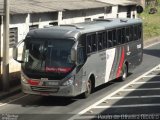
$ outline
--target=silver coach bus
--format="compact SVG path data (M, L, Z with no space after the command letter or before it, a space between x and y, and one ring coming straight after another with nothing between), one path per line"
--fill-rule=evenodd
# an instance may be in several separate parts
M89 22L80 23L69 25L54 26L49 28L36 29L29 32L24 40L18 43L13 49L13 58L21 64L21 77L22 89L24 93L51 96L76 96L83 93L84 97L88 96L93 92L94 88L107 82L114 79L121 80L125 80L129 72L131 72L137 66L141 64L143 55L143 46L142 25L142 21L139 19L96 19L96 20ZM20 43L24 43L23 51L22 56L22 60L17 60L18 54L18 47Z

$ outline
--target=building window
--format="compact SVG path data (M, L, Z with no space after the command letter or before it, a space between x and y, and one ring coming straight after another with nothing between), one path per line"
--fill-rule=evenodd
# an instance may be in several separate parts
M9 31L10 29L9 33L10 31L9 36L9 46L10 48L14 46L14 43L15 45L18 41L18 28L16 27L14 28L10 28Z
M91 18L85 18L85 22L87 22L91 21Z
M107 14L112 13L112 6L108 6L110 7L106 7L105 10L105 11Z
M131 11L132 7L133 6L128 6L127 9L127 18L131 18L131 13L132 9Z
M38 28L38 25L31 25L30 27L29 25L29 30L33 30Z
M104 19L104 16L100 16L99 19Z
M58 24L58 22L50 22L49 25L57 26Z

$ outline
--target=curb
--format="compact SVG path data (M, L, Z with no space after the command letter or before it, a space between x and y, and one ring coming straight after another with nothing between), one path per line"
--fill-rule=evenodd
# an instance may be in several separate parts
M160 36L156 37L149 39L145 41L144 40L144 44L143 42L144 46L148 46L148 45L160 42Z
M13 95L21 92L21 86L19 85L15 87L10 89L9 91L5 92L1 91L3 92L0 91L0 100L11 96Z

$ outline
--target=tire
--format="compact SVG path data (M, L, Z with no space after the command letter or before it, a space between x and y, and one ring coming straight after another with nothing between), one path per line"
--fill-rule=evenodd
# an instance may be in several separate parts
M126 79L128 75L128 69L126 63L125 65L124 63L122 68L120 80L122 81L126 80Z
M92 87L92 81L89 79L87 82L86 86L86 90L83 95L83 98L88 98L86 97L90 96L90 95L92 92L93 87L92 89L93 85Z

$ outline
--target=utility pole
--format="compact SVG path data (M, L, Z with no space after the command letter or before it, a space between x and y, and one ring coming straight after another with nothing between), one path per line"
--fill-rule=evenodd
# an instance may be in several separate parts
M4 26L3 29L4 33L3 31L3 62L2 77L2 83L3 91L8 91L9 89L9 18L10 20L9 15L9 0L4 0L4 11L3 26Z

